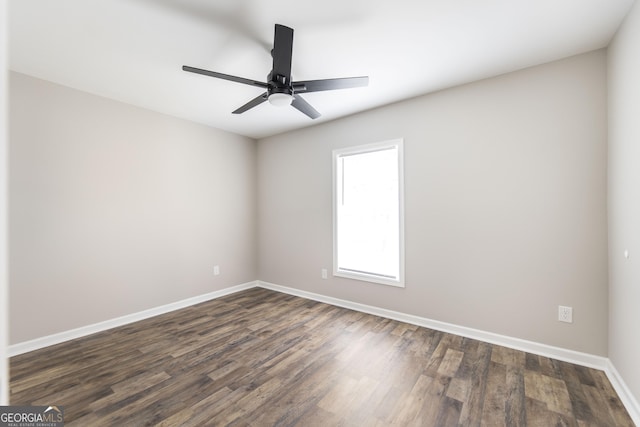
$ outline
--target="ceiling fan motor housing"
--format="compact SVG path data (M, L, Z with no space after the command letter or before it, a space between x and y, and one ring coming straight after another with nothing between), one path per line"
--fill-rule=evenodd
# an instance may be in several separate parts
M273 94L284 94L292 96L293 94L293 88L290 86L282 86L269 84L267 90L269 97Z

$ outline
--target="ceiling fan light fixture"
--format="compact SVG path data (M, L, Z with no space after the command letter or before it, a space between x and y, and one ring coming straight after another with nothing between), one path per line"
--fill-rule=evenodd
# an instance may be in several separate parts
M294 99L293 95L286 93L271 93L268 97L269 103L275 106L280 107L291 105Z

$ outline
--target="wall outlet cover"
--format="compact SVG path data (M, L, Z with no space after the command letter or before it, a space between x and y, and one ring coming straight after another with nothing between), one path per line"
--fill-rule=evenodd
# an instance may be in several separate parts
M558 320L562 322L571 323L573 322L572 317L572 307L564 306L559 306L558 309Z

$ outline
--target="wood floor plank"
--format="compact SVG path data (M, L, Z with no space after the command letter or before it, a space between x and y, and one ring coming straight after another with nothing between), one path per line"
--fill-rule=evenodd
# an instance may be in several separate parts
M634 426L604 372L437 331L263 289L255 288L113 329L11 358L10 403L15 404L62 405L65 410L65 420L68 426L158 425L165 426L227 425L232 426L418 426L423 427L438 426Z
M442 404L441 404L436 417L434 425L441 427L456 427L459 425L459 421L461 410L463 404L460 400L453 399L446 396L442 400Z
M506 376L505 405L505 420L507 426L514 427L526 427L525 409L524 370L522 366L507 366Z
M475 354L469 358L473 359L473 366L470 375L470 382L471 388L468 399L461 412L460 423L461 426L480 426L487 382L486 380L489 369L492 346L486 343L480 343Z
M450 348L446 351L437 372L438 375L453 377L456 373L460 365L464 355L463 351L454 350Z
M418 420L418 416L429 393L430 386L434 382L434 378L426 375L421 375L417 380L412 388L409 392L405 392L397 403L391 416L387 421L395 423L399 425L409 425L414 423Z
M482 409L481 425L500 427L506 425L506 412L505 408L506 396L506 366L491 360L486 380L486 388L492 392L486 393Z
M589 423L595 422L595 417L583 391L582 384L575 365L568 363L563 363L561 367L563 374L563 378L568 389L571 401L572 409L577 419Z
M426 397L424 400L417 418L413 424L422 426L427 425L437 425L438 419L449 404L450 403L449 398L446 397L446 390L452 378L444 376L437 375L430 383L426 389Z

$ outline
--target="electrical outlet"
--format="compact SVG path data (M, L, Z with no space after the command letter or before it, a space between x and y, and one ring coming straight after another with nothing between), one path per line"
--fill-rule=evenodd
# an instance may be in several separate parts
M220 275L220 267L217 265L215 265L213 269L213 273L215 277L216 276Z
M571 323L572 323L572 307L564 306L559 306L558 309L558 320L562 322Z

